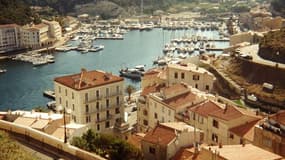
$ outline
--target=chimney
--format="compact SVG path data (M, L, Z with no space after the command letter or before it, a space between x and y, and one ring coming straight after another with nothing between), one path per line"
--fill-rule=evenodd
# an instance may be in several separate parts
M82 82L83 78L83 74L88 71L84 68L81 69L81 74L78 88L80 89L81 87Z
M225 105L224 113L226 113L226 112L228 108L228 104Z

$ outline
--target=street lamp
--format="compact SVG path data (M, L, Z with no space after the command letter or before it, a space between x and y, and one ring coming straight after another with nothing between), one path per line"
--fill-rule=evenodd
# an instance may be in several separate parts
M63 112L63 116L64 126L64 143L67 143L67 137L66 122L65 115L66 113L70 114L71 112L71 110L69 109L64 109L66 108L61 105L60 104L57 108L57 109L59 112Z

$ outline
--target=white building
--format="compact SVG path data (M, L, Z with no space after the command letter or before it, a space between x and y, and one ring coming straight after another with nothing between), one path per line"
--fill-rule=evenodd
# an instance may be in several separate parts
M18 25L14 24L9 24L5 25L0 25L0 53L4 53L5 52L14 50L20 47L20 27Z
M42 20L42 23L46 24L47 26L48 24L49 36L52 38L56 38L54 39L59 40L62 36L62 29L59 23L55 21L52 21Z
M124 108L123 105L123 89L124 79L120 77L101 71L87 71L84 69L82 69L81 73L59 77L55 78L54 82L56 101L56 106L62 106L67 110L71 110L71 119L76 123L82 124L86 124L93 129L98 132L104 132L111 131L115 123L123 119Z

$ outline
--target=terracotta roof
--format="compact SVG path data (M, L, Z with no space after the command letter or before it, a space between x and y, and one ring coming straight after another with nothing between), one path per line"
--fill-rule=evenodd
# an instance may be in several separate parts
M34 25L33 28L38 28L38 29L46 27L48 27L48 25L41 23L40 24Z
M162 101L167 104L172 108L175 109L184 105L190 104L190 103L195 101L196 99L196 95L190 92L188 92L183 94L167 99Z
M20 27L16 24L2 24L4 25L0 25L0 28L9 28Z
M144 76L151 75L156 75L161 72L159 71L161 70L155 69L151 69L149 70L144 73Z
M189 108L189 112L190 111L194 112L204 117L207 117L209 113L211 113L218 110L223 111L222 107L220 106L216 103L210 100L208 100L204 102L197 105L193 107Z
M283 124L281 125L285 125L285 110L284 110L277 112L277 113L270 116L269 119L273 119L274 120L278 123Z
M178 95L182 93L185 93L190 91L187 85L180 83L179 84L175 84L167 87L162 88L161 90L163 94L164 97L165 95L165 98L169 98L167 97L174 95Z
M163 85L159 85L155 84L157 85L149 86L145 87L143 90L142 89L141 96L145 96L151 93L157 92L163 87L165 86Z
M22 117L18 117L18 118L14 120L14 123L26 126L29 126L33 124L36 120L35 118L30 118Z
M186 148L182 148L174 155L175 156L170 159L173 160L193 160L194 152L192 150L194 149Z
M246 144L245 146L239 145L225 145L221 148L218 147L220 146L203 147L203 150L207 150L209 152L213 152L216 151L222 159L233 160L280 160L282 157L278 155L262 149L258 147L251 144ZM211 151L209 151L208 147L209 148L211 148Z
M247 122L241 125L231 128L229 131L240 137L243 137L247 139L248 140L253 141L254 135L254 129L255 125L259 122L260 119L257 119L250 122Z
M82 72L77 74L60 77L55 78L54 81L59 83L63 85L71 88L77 90L81 90L95 87L113 83L122 81L125 80L121 77L106 73L102 71L97 71L95 70L91 71L87 71L83 69Z
M46 127L48 125L49 121L49 120L44 119L40 119L38 120L29 127L31 127L37 129L42 129Z
M164 146L167 145L176 137L175 130L171 128L158 124L154 129L147 133L146 134L142 140L153 144L159 144Z
M230 105L228 105L224 108L226 109L220 110L219 110L209 113L208 115L224 120L228 121L231 120L238 118L244 115L244 114L237 109L238 108Z

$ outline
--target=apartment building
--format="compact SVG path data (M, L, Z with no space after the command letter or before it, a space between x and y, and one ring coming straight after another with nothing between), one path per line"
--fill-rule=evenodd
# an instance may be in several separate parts
M14 50L19 48L20 46L20 26L19 26L15 24L8 24L4 25L0 25L0 53L2 53Z
M21 35L21 39L22 45L28 48L34 48L32 49L44 47L52 44L52 40L49 39L49 37L48 33L49 29L48 25L41 23L41 24L30 26L25 26L22 28Z
M283 110L279 112L271 115L255 126L254 139L254 144L257 146L269 151L280 155L284 157L285 155L285 110Z
M56 99L56 106L62 105L66 110L71 110L71 119L76 123L83 124L87 124L91 128L98 132L107 132L111 131L115 123L123 120L124 111L123 102L123 89L124 79L120 77L101 71L95 70L89 71L82 69L81 73L54 78L54 87Z
M168 64L167 68L168 70L166 73L166 74L168 81L168 85L176 84L182 82L183 82L202 91L206 91L208 92L212 90L214 81L216 79L213 74L206 70L207 69L202 68L190 63L186 64Z
M183 147L190 146L194 146L192 145L196 142L200 142L203 136L201 135L203 134L200 130L196 130L191 126L187 125L186 123L180 122L174 122L170 123L161 123L159 124L153 129L147 133L146 134L141 141L141 146L144 157L147 160L168 160L172 158L176 153L177 151Z
M248 143L253 140L253 135L252 128L261 118L251 111L231 105L223 104L210 100L206 101L188 109L189 118L188 123L204 131L205 135L205 142L209 144L220 144L218 143L227 144L239 144Z
M213 74L203 68L201 68L193 64L189 63L187 64L169 64L166 68L162 68L162 69L158 68L152 69L147 72L146 73L142 79L142 88L156 84L164 84L168 86L170 86L174 84L177 84L182 82L198 89L202 91L210 92L212 90L214 81L216 79Z
M138 107L138 132L144 132L150 129L152 129L156 126L158 122L162 123L167 122L173 122L178 121L180 114L184 112L187 108L203 101L208 98L214 98L214 96L207 94L196 89L184 83L179 83L181 84L177 84L170 86L166 86L162 84L158 85L151 86L144 88L140 97L137 103Z
M59 23L55 21L52 21L42 20L42 23L48 25L48 31L49 37L54 38L57 40L61 39L62 35L62 29Z

